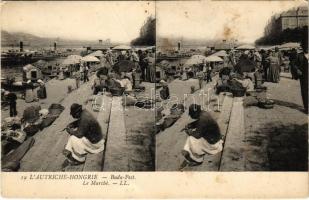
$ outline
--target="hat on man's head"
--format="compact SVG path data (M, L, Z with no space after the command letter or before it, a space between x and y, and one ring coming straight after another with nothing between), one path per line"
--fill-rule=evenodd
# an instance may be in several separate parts
M70 110L70 114L73 115L77 113L82 111L82 105L75 103L74 102L71 106Z
M199 116L201 112L201 106L197 104L191 104L189 107L189 116L190 116L195 119L197 119Z

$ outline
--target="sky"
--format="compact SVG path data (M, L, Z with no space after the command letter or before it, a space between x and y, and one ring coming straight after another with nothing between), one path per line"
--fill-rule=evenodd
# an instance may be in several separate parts
M299 5L308 5L308 3L302 0L290 1L213 1L207 0L202 2L198 1L187 1L177 2L173 1L169 2L158 1L156 4L157 34L162 37L180 37L194 39L204 39L208 40L225 39L236 39L240 42L248 43L252 43L257 39L263 35L264 28L273 14L282 12Z
M2 29L11 32L24 32L36 35L42 37L57 37L67 39L94 40L102 39L104 40L109 38L113 42L120 42L127 43L139 36L139 30L149 15L155 17L155 7L153 2L114 2L98 2L100 1L86 2L79 1L73 2L55 2L33 1L25 2L17 1L15 2L9 2L1 3L1 23Z

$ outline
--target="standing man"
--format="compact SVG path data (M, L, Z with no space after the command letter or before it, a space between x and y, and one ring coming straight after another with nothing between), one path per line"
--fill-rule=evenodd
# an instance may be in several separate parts
M207 67L207 73L206 71L207 75L206 73L206 79L207 83L211 82L212 80L211 74L212 72L212 67L210 66Z
M77 90L80 86L81 75L80 71L76 71L74 74L74 76L76 83L76 88Z
M201 90L203 86L204 75L203 71L199 71L197 73L197 77L199 82L199 86Z
M264 80L267 80L268 74L269 63L267 61L267 56L268 58L267 53L263 48L261 51L261 64L263 69L264 75Z
M308 56L309 58L308 49L308 39L307 35L305 35L302 40L301 45L303 50L304 51L298 54L296 66L297 66L297 73L300 80L301 92L305 113L308 113Z
M83 63L80 63L80 70L79 68L80 76L80 81L83 81L84 77L84 67Z
M89 80L88 76L89 68L90 68L89 63L86 65L85 64L84 73L84 82L88 82ZM88 65L88 66L87 67L87 65Z
M292 75L292 79L296 80L298 79L297 74L297 66L296 66L298 54L297 56L297 50L294 48L293 48L289 55L289 62L291 74Z
M146 75L145 71L147 66L147 64L144 59L145 57L146 59L146 56L144 52L140 50L138 50L139 59L139 63L141 70L141 74L142 72L141 77L144 82L146 79Z
M15 117L17 115L16 104L17 97L15 93L14 92L11 92L7 93L7 98L9 102L10 110L10 117Z

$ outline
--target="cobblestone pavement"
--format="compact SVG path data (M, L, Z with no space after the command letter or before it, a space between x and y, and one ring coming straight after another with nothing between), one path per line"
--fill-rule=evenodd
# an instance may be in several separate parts
M251 107L245 108L245 141L246 145L245 152L245 171L303 171L307 170L308 146L308 135L307 137L308 120L307 116L303 111L303 107L301 97L299 81L298 81L285 77L281 79L279 84L273 83L264 83L268 87L267 96L275 101L275 105L273 109L263 109L256 107Z

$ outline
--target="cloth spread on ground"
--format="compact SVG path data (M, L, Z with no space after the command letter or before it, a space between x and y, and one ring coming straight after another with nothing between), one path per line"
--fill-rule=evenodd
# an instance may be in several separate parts
M89 141L86 137L79 138L73 135L71 136L70 136L67 144L65 148L67 150L71 152L72 153L72 157L80 162L84 162L86 159L87 152L88 153L94 154L99 153L104 150L104 145L105 141L106 140L102 139L98 142L94 144Z
M200 138L198 139L192 136L189 136L186 141L184 148L184 150L188 152L190 156L190 158L199 163L203 162L204 156L207 153L213 155L218 153L222 151L223 147L222 148L223 140L219 140L217 143L213 144L208 143L204 138Z
M16 150L11 153L8 154L2 158L2 171L17 171L19 167L20 163L20 161L26 153L33 145L35 141L32 137L30 138L29 138L20 145Z
M48 111L49 113L43 118L40 128L42 129L49 126L57 119L64 109L64 107L60 104L53 104L49 107Z

